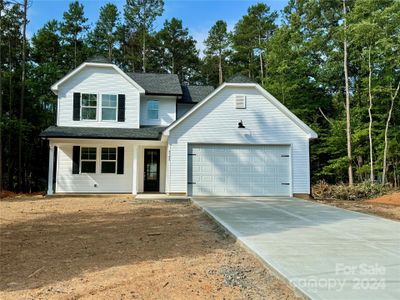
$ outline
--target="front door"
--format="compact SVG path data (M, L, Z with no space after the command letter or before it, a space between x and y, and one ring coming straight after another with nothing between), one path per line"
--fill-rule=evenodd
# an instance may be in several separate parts
M144 152L144 192L159 192L159 181L160 175L159 177L160 169L160 149L145 149Z

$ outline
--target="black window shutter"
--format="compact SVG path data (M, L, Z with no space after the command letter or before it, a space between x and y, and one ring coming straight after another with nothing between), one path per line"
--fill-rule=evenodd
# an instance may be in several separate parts
M117 165L117 174L124 174L124 147L118 147L117 160L118 158Z
M73 146L73 161L72 170L72 174L79 174L80 160L80 146Z
M119 94L118 97L118 122L124 122L125 120L125 95L123 94Z
M80 119L80 110L81 106L80 99L80 93L74 93L73 96L73 120L75 121L79 121Z

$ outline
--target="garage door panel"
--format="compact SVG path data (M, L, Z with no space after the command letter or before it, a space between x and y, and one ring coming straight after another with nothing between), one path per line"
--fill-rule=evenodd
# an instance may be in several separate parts
M291 186L281 184L290 182L290 146L248 145L190 145L189 150L190 156L188 169L189 171L189 182L194 183L188 188L192 195L240 195L244 196L269 195L290 195Z

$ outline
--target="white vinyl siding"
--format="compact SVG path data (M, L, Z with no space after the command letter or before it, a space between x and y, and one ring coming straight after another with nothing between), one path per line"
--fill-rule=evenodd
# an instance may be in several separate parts
M111 67L109 68L88 66L60 85L58 93L58 103L57 126L93 127L135 128L139 128L140 96L139 91L119 73ZM73 92L92 94L97 94L97 116L96 121L92 120L73 121ZM111 122L108 120L102 120L102 112L100 111L101 103L101 94L114 95L125 94L125 122Z
M71 140L71 143L58 145L57 159L56 188L57 193L132 193L132 168L133 148L130 143L123 141L106 141L96 142L77 140L75 142ZM88 173L72 174L72 150L74 145L81 147L81 150L88 147L97 149L96 173ZM101 148L116 148L118 147L124 147L124 174L106 173L101 173Z
M140 119L141 117L140 124L149 126L153 125L154 126L167 126L176 120L176 96L145 96L141 98ZM152 118L149 114L149 108L151 107L153 112L156 112L154 105L153 105L154 101L158 101L158 111L157 118ZM154 113L151 113L153 117L154 117Z
M290 145L292 153L291 157L292 175L292 193L309 193L310 180L309 175L309 142L307 134L290 119L265 98L255 87L231 87L227 86L207 102L171 131L168 140L169 154L167 180L167 192L187 192L187 172L188 158L187 151L189 143L231 144L266 145ZM246 95L246 109L236 109L236 95ZM245 128L238 128L238 123L242 120Z
M139 145L135 142L122 140L82 140L78 139L74 140L55 140L51 141L58 147L56 166L56 182L55 189L56 193L132 193L132 189L133 177L132 178L134 144ZM137 184L138 192L143 192L144 154L144 149L160 149L160 192L165 192L166 158L166 147L161 142L151 141L142 141L138 147ZM96 173L91 174L89 173L72 174L72 156L73 146L88 147L95 147L97 150ZM102 149L107 148L124 147L124 174L108 173L101 173L102 161L112 161L113 156L107 155L108 160L103 160Z

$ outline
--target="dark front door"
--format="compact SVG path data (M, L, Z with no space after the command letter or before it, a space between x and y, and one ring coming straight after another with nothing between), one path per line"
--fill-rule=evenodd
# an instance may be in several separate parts
M160 154L160 149L145 149L144 152L144 192L150 191L155 192L159 192L159 186Z

